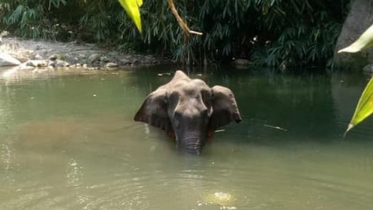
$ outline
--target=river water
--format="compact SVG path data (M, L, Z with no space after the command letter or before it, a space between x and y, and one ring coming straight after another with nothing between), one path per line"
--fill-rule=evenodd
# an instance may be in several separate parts
M177 151L173 141L162 131L133 120L134 115L148 93L170 80L171 76L162 73L173 71L176 67L154 67L123 71L86 73L74 71L39 71L18 73L11 70L1 70L0 95L0 209L57 210L93 209L106 210L122 209L127 210L173 210L177 209L198 210L232 209L275 210L367 210L373 207L373 120L368 120L354 129L343 139L343 135L358 99L369 77L362 74L332 73L297 73L276 74L270 71L236 71L232 70L196 73L191 73L191 77L204 79L210 86L218 84L229 87L235 94L243 120L240 124L230 124L215 134L200 156L185 155Z

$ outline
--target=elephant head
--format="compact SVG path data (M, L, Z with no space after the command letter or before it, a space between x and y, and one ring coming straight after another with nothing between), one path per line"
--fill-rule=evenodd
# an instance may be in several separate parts
M141 107L135 116L134 121L144 122L164 130L172 137L174 137L179 147L184 149L189 152L200 154L208 136L209 138L216 129L233 121L240 122L241 118L236 102L235 98L231 90L222 86L215 86L211 88L203 81L199 79L191 79L179 69L175 74L172 80L166 84L161 86L153 92L148 95Z

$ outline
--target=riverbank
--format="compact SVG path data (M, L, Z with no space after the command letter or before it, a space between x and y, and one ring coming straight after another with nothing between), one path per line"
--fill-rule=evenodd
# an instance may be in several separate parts
M60 67L67 68L103 69L113 69L124 66L154 65L164 63L166 63L166 61L151 55L127 54L112 50L100 48L93 44L73 42L68 42L66 43L53 41L33 40L28 40L12 37L4 37L0 45L0 66L19 66L19 69L25 70L37 68L49 67L56 68Z

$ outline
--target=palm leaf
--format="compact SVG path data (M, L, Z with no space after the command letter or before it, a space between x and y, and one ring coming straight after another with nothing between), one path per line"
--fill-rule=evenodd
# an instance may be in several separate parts
M338 53L345 52L353 53L358 52L369 47L373 46L373 25L371 25L356 41L349 46L338 51Z
M368 84L365 88L360 98L356 108L353 116L351 120L345 133L345 136L348 131L349 131L355 126L359 123L361 122L373 113L373 77L372 77L369 82Z
M143 3L142 0L118 0L127 13L134 22L139 31L141 32L142 30L141 20L139 8L142 4Z

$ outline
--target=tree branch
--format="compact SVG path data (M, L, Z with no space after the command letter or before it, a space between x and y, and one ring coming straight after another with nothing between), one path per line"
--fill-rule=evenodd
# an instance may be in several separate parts
M174 3L173 0L168 0L168 3L172 13L173 13L179 25L186 35L192 34L199 35L203 35L203 33L191 30L189 28L187 25L180 16L177 11Z

